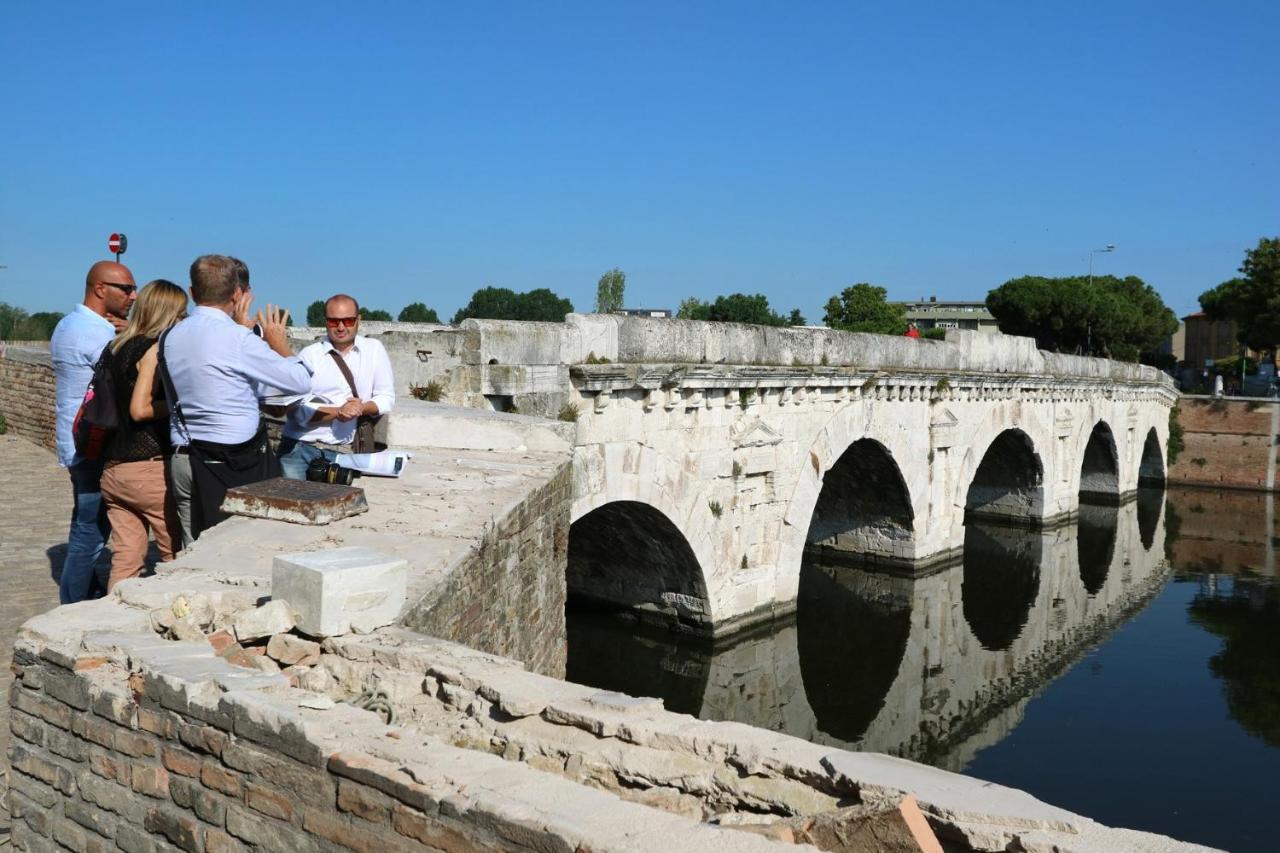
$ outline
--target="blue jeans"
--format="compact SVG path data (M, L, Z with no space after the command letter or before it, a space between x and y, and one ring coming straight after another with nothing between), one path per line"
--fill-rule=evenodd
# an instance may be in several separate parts
M322 458L329 462L335 461L338 455L336 451L322 449L312 444L289 438L282 438L278 448L278 457L284 477L299 480L305 480L308 466L315 459Z
M99 570L95 589L95 566L111 531L99 487L104 464L100 461L81 460L68 468L73 488L74 507L68 537L68 546L60 581L60 601L64 604L73 603L87 599L95 592L100 595L106 588L109 566L105 565Z

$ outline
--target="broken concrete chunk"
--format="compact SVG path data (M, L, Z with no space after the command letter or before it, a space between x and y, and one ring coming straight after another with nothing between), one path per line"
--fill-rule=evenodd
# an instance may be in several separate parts
M914 794L923 810L937 820L949 823L963 822L1002 827L1051 830L1079 834L1083 818L1070 812L1042 802L1024 792L961 775L925 767L903 759L872 753L833 752L823 757L820 762L836 783L858 791L863 801L897 801L906 791Z
M333 687L336 682L329 670L321 666L297 672L300 688L319 693L324 693Z
M279 555L274 558L272 576L273 597L288 600L292 606L300 631L314 637L338 636L352 631L367 632L394 623L403 607L407 592L407 562L365 547L344 547L321 551Z
M260 671L272 673L280 672L280 666L275 660L265 655L259 656L250 656L251 665Z
M197 624L193 623L189 617L177 620L170 626L170 632L173 638L180 641L192 641L196 642L205 640L205 634Z
M763 822L720 821L722 826L751 832L791 843L812 845L820 850L838 853L942 853L942 847L913 797L905 796L894 802L847 807L817 814Z
M587 698L587 702L594 706L616 712L626 713L661 712L664 707L662 698L633 697L622 693L610 691L600 691Z
M223 629L208 635L207 639L216 654L222 656L230 646L238 645L232 632L227 629Z
M255 609L243 611L236 616L232 625L237 640L242 643L290 631L295 625L289 602L277 595L269 602Z
M311 666L319 662L321 651L320 644L291 634L283 633L272 636L266 648L266 653L284 666L295 665Z

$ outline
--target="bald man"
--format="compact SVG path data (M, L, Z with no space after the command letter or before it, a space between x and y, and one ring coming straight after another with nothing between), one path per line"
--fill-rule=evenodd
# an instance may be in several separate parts
M305 479L308 466L317 459L333 462L339 453L354 453L357 427L361 418L375 419L391 411L395 400L393 371L385 349L379 341L359 334L359 307L354 297L338 293L325 302L326 338L304 348L299 355L312 372L310 395L290 409L279 447L280 461L284 476L295 479Z
M97 589L94 584L94 568L109 533L99 485L103 467L102 460L86 460L76 454L72 434L72 423L92 375L92 369L104 347L127 323L128 314L136 298L136 285L130 270L122 264L101 260L91 267L86 278L83 302L55 326L50 345L56 385L56 441L59 464L69 470L74 500L66 554L60 582L61 603L73 603L90 597L92 591L105 591L107 566L103 568Z

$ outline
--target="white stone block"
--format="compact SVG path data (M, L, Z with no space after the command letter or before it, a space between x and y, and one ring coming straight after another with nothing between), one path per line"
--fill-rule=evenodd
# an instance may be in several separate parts
M319 637L337 636L351 632L366 633L396 621L406 600L408 562L365 547L344 547L320 551L279 555L274 558L272 574L272 594L274 599L288 601L294 613L298 629L307 634Z

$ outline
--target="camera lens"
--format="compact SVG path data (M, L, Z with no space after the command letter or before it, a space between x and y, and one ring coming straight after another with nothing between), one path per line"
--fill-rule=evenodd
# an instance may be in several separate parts
M322 458L318 458L311 461L308 466L306 472L306 480L316 482L324 482L328 481L328 463Z

